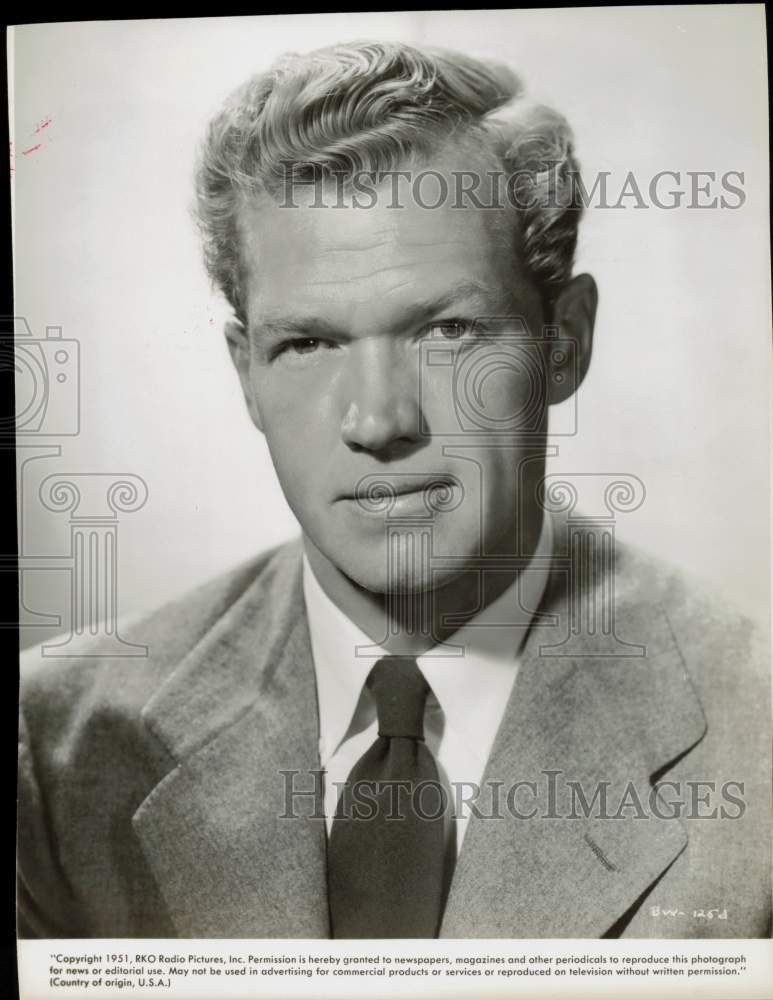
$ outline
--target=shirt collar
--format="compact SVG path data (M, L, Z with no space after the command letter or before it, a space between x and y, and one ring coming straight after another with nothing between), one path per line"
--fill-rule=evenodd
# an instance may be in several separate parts
M320 756L323 767L344 738L351 722L364 684L375 661L389 654L382 647L372 642L359 627L346 617L327 595L317 580L304 552L303 561L303 586L316 679L320 730Z
M538 545L529 563L507 590L451 636L448 642L434 647L416 659L444 714L447 728L462 738L475 756L482 754L481 739L489 746L508 698L517 667L517 656L543 594L549 571L553 540L552 521L546 511ZM329 598L317 580L304 553L303 562L303 586L317 686L320 727L320 756L323 767L348 733L366 678L377 659L390 654L381 646L372 642Z

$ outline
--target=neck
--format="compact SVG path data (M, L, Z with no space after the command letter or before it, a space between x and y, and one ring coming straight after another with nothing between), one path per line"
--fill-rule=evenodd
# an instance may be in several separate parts
M519 566L503 570L498 557L492 556L492 564L459 573L437 588L395 593L380 593L364 588L342 572L304 535L304 548L311 567L318 582L332 602L373 641L393 653L417 656L446 641L459 629L493 602L514 583L536 551L543 525L542 510L537 517L530 519L518 550L524 554Z

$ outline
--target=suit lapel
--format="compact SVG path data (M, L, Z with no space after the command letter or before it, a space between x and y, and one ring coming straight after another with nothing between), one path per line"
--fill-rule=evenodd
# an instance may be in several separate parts
M671 818L667 804L651 792L651 778L702 738L706 722L662 610L619 607L618 621L626 623L626 637L642 643L646 654L639 657L592 656L593 636L573 642L570 656L550 655L566 634L567 582L553 572L541 609L548 624L533 627L523 650L519 672L484 775L482 816L470 818L441 928L441 937L602 937L684 850L688 839L679 818ZM506 793L518 781L535 783L522 788L508 804ZM500 802L498 808L489 800L498 782ZM576 789L581 789L589 808L585 809ZM592 798L606 794L606 807Z
M470 820L441 927L441 937L600 937L612 927L685 848L687 837L679 820L657 817L667 806L650 798L651 778L701 739L706 723L664 616L658 608L618 607L618 622L625 622L626 638L645 646L644 657L593 656L593 642L581 639L554 655L566 635L567 579L555 570L521 656L521 666L483 778L483 815ZM326 844L321 798L295 797L297 819L287 818L287 787L310 789L319 766L316 692L301 583L300 550L281 549L261 575L178 667L145 707L143 720L178 763L137 809L133 822L180 937L327 937ZM485 805L487 791L500 788L499 809ZM592 796L606 786L606 819ZM536 796L525 783L511 802L506 793L518 782L534 782ZM592 805L588 816L576 790L573 809L572 786Z
M320 800L311 795L288 797L286 789L309 790L318 771L318 716L311 653L302 596L300 551L295 546L279 552L261 575L260 586L251 586L174 672L146 706L142 718L178 763L139 807L132 821L181 937L326 937L329 932L326 894L324 822ZM298 817L286 819L294 805Z

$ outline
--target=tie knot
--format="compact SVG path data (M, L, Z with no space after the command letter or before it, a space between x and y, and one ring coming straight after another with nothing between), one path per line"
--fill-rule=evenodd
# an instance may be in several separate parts
M387 656L376 662L368 677L367 685L376 703L380 737L401 737L419 740L424 738L423 718L429 687L418 666L415 658L406 656Z

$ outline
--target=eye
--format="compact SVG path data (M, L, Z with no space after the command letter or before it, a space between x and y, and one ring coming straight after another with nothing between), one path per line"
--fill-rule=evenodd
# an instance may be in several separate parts
M448 340L458 340L470 334L472 328L472 324L469 320L453 319L432 322L427 329L427 333L431 336Z
M323 343L320 338L310 337L295 337L284 341L277 345L273 353L273 357L278 357L284 355L291 357L307 356L315 354L319 350Z
M290 341L286 348L298 354L304 354L311 353L318 348L320 341L316 338L309 337Z

